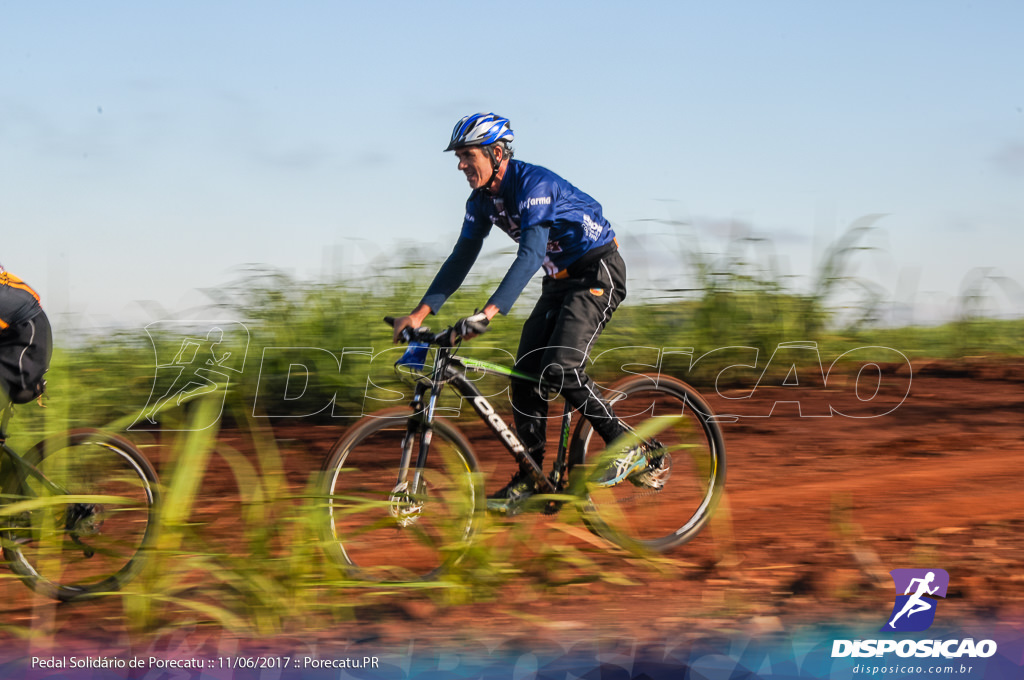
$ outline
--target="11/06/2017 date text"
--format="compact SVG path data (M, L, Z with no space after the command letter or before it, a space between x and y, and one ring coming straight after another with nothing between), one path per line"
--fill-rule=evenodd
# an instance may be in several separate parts
M295 668L307 669L314 668L344 669L349 668L379 668L379 658L371 655L359 658L339 658L333 659L304 656L300 657L281 656L249 657L240 656L238 657L218 657L217 667L227 669L269 669L278 668L282 669Z

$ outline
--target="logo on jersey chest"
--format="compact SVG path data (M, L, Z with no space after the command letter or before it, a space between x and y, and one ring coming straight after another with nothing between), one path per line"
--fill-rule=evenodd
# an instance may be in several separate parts
M506 233L516 242L520 242L521 232L520 222L521 216L521 210L524 205L551 204L551 197L532 198L521 202L519 211L511 214L506 209L504 201L501 197L493 197L494 213L489 216L492 224ZM546 253L562 253L562 248L557 240L548 240ZM595 225L599 230L601 226Z
M533 207L540 205L550 205L552 202L552 197L548 196L544 197L534 197L523 200L519 203L518 208L520 212L526 208Z

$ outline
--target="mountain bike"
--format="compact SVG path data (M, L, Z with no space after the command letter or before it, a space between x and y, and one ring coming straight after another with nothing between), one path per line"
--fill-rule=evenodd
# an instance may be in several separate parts
M469 546L478 518L487 506L478 461L466 436L447 418L438 417L438 400L444 386L453 389L519 464L532 470L540 494L529 499L545 512L554 513L566 502L576 502L588 529L614 544L632 551L664 552L692 540L710 519L723 491L725 479L725 447L720 427L706 401L688 384L668 376L634 374L609 387L606 396L630 432L608 450L584 417L574 424L574 410L566 404L561 415L557 453L550 474L545 474L467 374L471 373L527 381L550 391L542 379L502 365L458 355L461 342L452 327L435 334L424 328L405 331L409 347L395 368L415 381L412 403L365 416L334 444L323 465L319 497L324 499L322 531L325 550L355 579L397 582L432 578L459 559ZM639 444L660 460L667 459L669 474L660 490L635 486L629 480L606 486L601 473L614 458L616 447ZM433 365L426 365L427 352L433 347Z
M61 601L88 599L119 589L139 571L144 549L154 541L159 497L157 474L146 458L127 439L94 430L76 430L41 441L22 456L7 444L7 429L13 409L9 404L2 412L0 428L0 540L4 556L11 569L28 586L43 595Z

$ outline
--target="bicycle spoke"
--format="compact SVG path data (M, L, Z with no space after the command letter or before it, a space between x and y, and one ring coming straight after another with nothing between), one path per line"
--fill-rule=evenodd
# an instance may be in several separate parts
M28 456L49 483L29 476L20 488L20 500L9 509L25 508L17 515L23 525L7 533L4 547L13 568L32 587L54 598L67 600L90 596L118 588L137 571L139 552L150 537L156 502L155 474L145 459L127 444L110 442L91 434L80 433L66 438L62 445L42 444ZM53 485L66 490L67 494L54 494Z
M359 425L336 446L325 469L324 479L326 527L324 547L356 577L380 581L407 581L430 577L453 557L452 546L458 546L471 531L476 512L480 509L478 486L473 478L476 465L460 436L444 425L435 429L426 467L420 471L420 484L415 493L408 492L416 471L410 470L403 478L408 481L395 485L400 476L398 467L409 411L404 409L401 416L368 419Z
M681 383L662 378L660 384L642 376L614 388L621 393L614 403L616 414L630 427L640 432L654 431L648 461L660 461L657 477L663 485L660 489L643 485L643 476L635 474L628 479L604 488L593 482L618 454L614 451L605 452L603 442L593 435L588 425L582 425L575 441L577 462L587 462L583 469L590 478L584 491L589 497L583 508L588 527L611 541L632 549L664 551L690 540L707 522L722 490L725 470L724 446L716 424L708 418L710 412L696 393Z

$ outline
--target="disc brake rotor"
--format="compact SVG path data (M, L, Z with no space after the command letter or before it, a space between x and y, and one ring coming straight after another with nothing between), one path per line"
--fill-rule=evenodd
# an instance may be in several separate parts
M389 498L389 514L396 519L399 526L406 527L415 524L423 510L425 495L425 489L421 489L419 494L412 494L408 492L409 484L406 480L394 488Z

